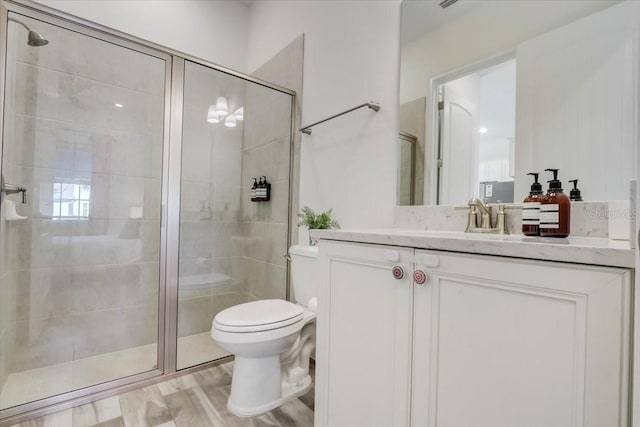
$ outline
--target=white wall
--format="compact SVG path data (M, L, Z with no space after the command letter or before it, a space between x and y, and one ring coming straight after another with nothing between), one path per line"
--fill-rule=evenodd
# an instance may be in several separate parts
M248 68L252 71L302 33L305 33L303 101L303 124L312 123L369 100L380 102L383 107L376 113L366 108L315 127L311 136L303 135L301 153L300 205L322 210L332 208L343 228L383 227L392 225L393 207L396 203L396 164L399 146L397 132L400 1L281 1L255 2L250 11Z
M547 168L560 168L559 179L564 182L564 189L571 188L570 179L580 179L579 186L584 200L623 200L629 198L629 180L636 176L635 153L638 138L636 110L637 104L640 23L640 1L627 1L525 42L517 47L516 155L515 160L516 179L515 188L516 200L525 197L529 190L530 180L525 174L530 171L542 171ZM545 172L541 177L541 183L549 179L552 174Z
M231 0L201 1L197 0L170 1L156 0L133 0L123 1L101 0L84 1L72 0L35 0L45 5L85 19L194 56L205 59L228 68L243 72L247 71L247 42L249 9L243 2Z

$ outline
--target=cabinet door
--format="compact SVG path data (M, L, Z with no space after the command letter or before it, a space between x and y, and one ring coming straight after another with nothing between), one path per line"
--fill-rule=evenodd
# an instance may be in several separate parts
M323 271L318 294L316 397L315 426L348 427L387 427L408 425L410 388L412 299L411 262L413 249L322 241L319 247L319 256ZM404 278L395 278L392 271L394 265L400 265L406 273Z
M414 330L414 370L413 425L435 427L526 427L627 426L629 312L630 270L470 255L416 251L416 267L425 269L429 279L424 286L416 287Z

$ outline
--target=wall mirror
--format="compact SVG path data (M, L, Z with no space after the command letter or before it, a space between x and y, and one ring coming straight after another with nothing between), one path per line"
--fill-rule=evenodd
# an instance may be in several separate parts
M637 108L640 53L640 1L591 0L580 1L500 0L404 0L402 6L399 128L398 205L464 204L472 197L486 198L494 202L520 202L528 193L531 182L527 172L541 172L541 182L551 179L545 168L560 168L559 176L568 192L570 179L576 179L586 201L629 199L629 181L636 176L635 160L638 114ZM416 142L407 145L407 135Z

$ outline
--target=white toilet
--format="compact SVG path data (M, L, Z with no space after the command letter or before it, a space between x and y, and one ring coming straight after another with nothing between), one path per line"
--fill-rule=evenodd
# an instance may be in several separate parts
M235 355L231 391L227 406L232 413L239 416L256 416L275 408L286 401L306 393L313 383L309 373L309 358L315 348L315 316L318 269L317 264L317 247L307 246L294 246L289 249L291 265L292 298L297 304L278 299L255 301L237 305L219 312L215 317L212 324L211 337L225 350Z

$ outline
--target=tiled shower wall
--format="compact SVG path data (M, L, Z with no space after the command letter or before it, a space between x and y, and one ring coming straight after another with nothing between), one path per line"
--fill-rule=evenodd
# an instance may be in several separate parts
M242 276L246 291L254 299L273 298L285 298L287 274L285 255L287 251L288 208L291 98L287 96L274 96L271 90L260 86L254 85L247 88L247 99L245 127L245 135L242 152L242 170L243 196L241 200L242 222L242 235L246 242L241 262ZM271 200L267 202L251 202L249 196L252 177L266 176L271 184ZM269 105L269 109L265 110L264 105Z
M288 251L287 231L289 226L289 209L287 197L289 191L290 129L287 125L291 116L291 103L288 97L280 96L275 98L260 87L253 87L246 95L257 106L269 103L269 112L257 108L245 124L245 137L243 147L242 181L244 189L244 196L241 203L243 236L252 241L242 259L242 269L247 290L254 298L286 298L287 265L284 256ZM257 77L296 91L293 143L293 169L292 220L291 224L292 232L297 229L297 207L298 195L300 134L296 131L300 126L300 105L302 85L304 38L302 34L252 74ZM252 177L267 175L272 185L272 201L256 203L249 202L248 193ZM295 236L291 241L298 241Z
M11 25L8 40L8 81L6 105L3 173L7 182L27 187L27 205L18 204L19 213L29 217L25 221L2 221L3 248L0 284L0 334L2 353L0 357L0 383L10 373L155 342L157 338L157 296L159 261L159 232L164 93L164 61L126 49L25 18L51 41L49 45L38 48L26 46L23 28ZM91 185L88 218L69 220L53 218L53 185L56 181Z

